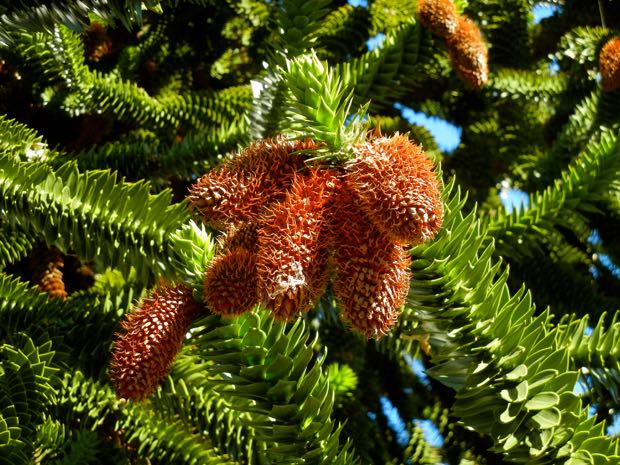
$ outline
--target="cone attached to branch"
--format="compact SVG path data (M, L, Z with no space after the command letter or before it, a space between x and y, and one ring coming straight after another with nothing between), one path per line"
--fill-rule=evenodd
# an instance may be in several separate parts
M258 303L257 294L256 261L255 254L243 247L237 247L226 251L214 258L210 264L205 274L203 295L205 304L213 313L228 317L236 316L251 310Z
M488 79L488 51L481 34L480 30L476 24L467 17L461 16L458 21L456 31L452 34L446 37L446 44L449 50L449 55L453 66L458 75L473 88L478 89L484 86Z
M419 146L411 142L406 136L398 134L390 138L382 137L373 138L356 148L356 157L346 166L347 174L346 181L365 213L377 228L393 240L403 243L417 244L433 238L441 226L443 214L443 209L440 197L440 187L431 162Z
M279 319L287 320L302 312L307 311L311 305L324 291L328 277L327 264L329 244L325 228L326 208L331 200L337 183L335 173L330 170L313 169L305 176L297 176L293 182L290 191L282 202L273 205L265 217L263 225L259 232L258 255L257 259L259 300Z
M452 0L419 0L417 7L417 15L421 24L429 29L433 33L441 37L446 37L452 34L456 31L458 20L458 13Z
M341 318L347 322L352 328L368 337L376 338L385 335L395 323L407 296L410 280L410 258L402 244L386 236L369 221L358 204L354 194L344 189L334 213L334 218L338 218L337 239L334 258L336 269L336 277L334 283L334 293L342 309Z
M620 37L613 37L602 48L599 55L599 68L602 79L602 88L606 91L612 91L620 88Z
M183 285L172 287L161 287L148 298L144 299L133 313L127 314L122 324L123 332L116 335L110 367L110 376L115 387L118 397L126 399L142 400L148 397L167 374L182 344L190 325L201 312L201 307L193 299L191 289Z
M220 241L221 250L205 272L203 301L214 313L232 317L248 311L258 302L270 310L276 319L289 320L310 309L324 292L335 264L337 277L333 288L345 320L356 330L369 337L383 336L395 322L408 292L410 258L404 247L431 239L441 226L443 210L440 198L440 187L430 161L420 148L401 135L387 138L375 133L366 142L353 147L355 157L344 164L340 158L330 161L330 168L306 165L306 155L291 153L319 147L313 141L293 142L280 138L256 142L235 159L203 177L192 189L190 200L209 222L225 232Z
M193 207L197 209L207 223L217 229L222 230L250 221L255 221L267 204L283 198L296 172L304 168L305 159L303 155L293 155L294 152L317 148L313 141L287 141L282 138L259 140L231 160L223 163L198 180L190 189L189 200Z

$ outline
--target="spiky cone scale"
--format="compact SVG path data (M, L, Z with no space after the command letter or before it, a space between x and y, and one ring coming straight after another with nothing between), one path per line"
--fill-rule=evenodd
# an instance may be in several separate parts
M346 183L357 198L362 209L375 226L393 240L403 243L417 244L432 238L441 227L443 215L443 207L440 197L440 187L431 161L418 145L411 142L406 136L397 134L391 137L373 137L355 148L356 157L346 165Z
M456 31L445 39L449 51L449 55L454 69L461 78L469 84L472 88L477 89L482 88L488 80L488 51L478 26L467 17L461 16L458 21Z
M601 82L603 90L608 91L613 91L620 88L620 37L612 37L602 48L599 54L599 68L602 78Z
M297 176L284 200L273 205L265 215L263 225L259 231L257 260L258 280L258 294L260 302L271 311L275 318L281 320L290 320L301 313L309 310L316 299L322 295L328 282L329 274L328 261L332 235L326 229L326 212L339 183L337 172L333 170L312 169L306 176Z
M272 202L283 198L292 181L294 174L305 167L305 157L301 154L291 154L295 152L316 149L316 143L310 140L302 141L289 141L281 137L265 139L253 143L230 161L225 162L202 177L192 186L188 197L192 206L201 214L206 222L215 228L221 230L250 221L257 221L265 206Z
M410 280L410 257L402 244L388 237L373 225L359 205L355 196L346 185L340 194L333 213L336 237L334 260L336 273L333 288L336 299L342 310L340 317L354 330L370 338L378 338L386 334L396 322L407 296Z
M192 290L181 283L175 287L167 286L155 290L151 296L143 300L132 313L127 314L122 324L123 332L117 334L114 344L109 373L118 397L139 401L148 397L157 387L159 383L167 374L182 344L190 325L200 315L201 307L192 297Z
M249 311L258 303L257 292L256 254L243 247L237 247L229 250L225 250L212 260L205 273L203 293L204 302L213 313L227 317L237 316Z
M458 12L452 0L419 0L417 7L417 15L421 24L429 29L433 33L441 37L446 37L452 34L456 31L458 20Z

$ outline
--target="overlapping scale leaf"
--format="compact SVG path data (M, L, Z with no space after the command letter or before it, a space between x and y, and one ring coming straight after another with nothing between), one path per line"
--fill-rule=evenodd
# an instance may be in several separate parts
M56 245L62 250L75 250L84 258L94 259L103 266L115 265L127 270L134 265L142 281L147 282L157 275L171 272L170 260L175 256L169 236L188 217L183 205L170 206L170 193L165 191L157 195L149 194L147 184L118 183L115 176L103 171L78 172L74 164L67 164L54 172L46 166L18 162L5 155L0 157L0 189L3 221L19 224L29 232L43 236L48 244Z
M339 429L330 417L333 406L334 394L322 369L322 361L313 350L311 336L302 319L287 329L285 325L273 321L265 312L246 314L234 320L226 321L214 316L200 321L192 336L197 344L196 353L214 364L208 367L210 381L216 384L215 390L229 402L230 408L241 413L246 412L252 414L241 421L254 430L255 439L265 446L265 454L271 460L282 460L292 456L305 463L343 464L354 463L349 443L339 446Z

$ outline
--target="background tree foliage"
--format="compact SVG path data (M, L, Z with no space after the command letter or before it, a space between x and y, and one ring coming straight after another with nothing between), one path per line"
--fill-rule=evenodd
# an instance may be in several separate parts
M415 21L416 1L376 0L363 7L329 0L254 1L21 0L0 5L0 463L254 464L287 463L614 464L620 460L618 439L606 430L620 404L620 325L618 321L620 245L620 91L604 92L599 84L598 53L608 39L620 33L619 1L555 0L555 14L535 24L530 0L457 0L456 7L479 24L489 48L490 82L480 90L471 89L453 72L444 43ZM341 120L369 102L366 114L387 133L408 131L442 167L446 216L437 240L411 249L413 278L407 304L392 334L377 342L364 340L342 327L329 292L306 318L284 326L259 310L230 321L209 314L196 322L169 376L154 396L140 404L117 401L106 374L110 345L122 315L161 278L197 284L214 252L214 234L192 220L184 200L189 184L229 153L258 138L285 132L304 133L339 148ZM402 118L402 105L444 119L462 128L462 139L454 152L443 152L431 132ZM499 199L508 186L529 192L529 208L506 212ZM306 88L318 93L337 117L325 122L320 109L308 104ZM65 285L59 298L49 299L41 284L62 277ZM365 41L381 32L386 37L380 46L369 51ZM443 441L431 440L428 424L436 428Z

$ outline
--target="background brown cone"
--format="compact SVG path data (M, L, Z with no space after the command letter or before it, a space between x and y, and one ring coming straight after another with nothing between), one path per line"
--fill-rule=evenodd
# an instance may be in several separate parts
M456 31L458 20L458 14L454 3L450 0L418 0L417 11L418 18L421 24L429 29L433 33L441 37L446 37L452 34Z
M478 89L484 86L488 79L488 51L486 45L483 40L480 30L476 24L468 18L462 16L459 19L455 33L446 37L446 44L449 50L449 55L454 69L460 77L468 83L473 89Z
M603 91L612 91L620 88L620 37L613 37L602 48L599 55L599 69L601 74Z
M47 293L51 299L66 299L68 295L63 278L62 268L64 267L64 262L63 257L59 250L54 247L42 251L32 258L37 262L33 265L34 269L33 278L41 291Z

